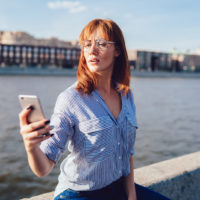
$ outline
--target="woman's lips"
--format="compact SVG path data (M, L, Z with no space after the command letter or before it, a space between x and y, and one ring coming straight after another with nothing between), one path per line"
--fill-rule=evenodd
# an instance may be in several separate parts
M90 62L88 63L95 64L100 62L100 60L96 58L93 58L88 61Z

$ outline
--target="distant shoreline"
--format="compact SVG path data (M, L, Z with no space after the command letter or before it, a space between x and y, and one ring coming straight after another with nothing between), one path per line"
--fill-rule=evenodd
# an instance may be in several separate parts
M131 76L134 77L155 78L200 78L200 73L184 72L167 72L157 71L153 72L143 71L144 72L140 71L131 71Z
M25 68L9 67L4 68L0 67L0 76L76 76L77 69L71 69L51 68L47 68L49 67L43 68L35 68L27 67ZM157 71L153 72L143 71L137 71L131 70L131 76L134 77L161 78L200 78L200 73L182 72L165 72Z

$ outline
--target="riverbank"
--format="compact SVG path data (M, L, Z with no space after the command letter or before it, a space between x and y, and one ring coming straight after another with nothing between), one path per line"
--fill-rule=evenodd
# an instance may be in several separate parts
M4 76L8 75L15 76L19 75L26 76L76 76L77 69L71 69L53 68L47 68L49 67L43 68L35 68L27 67L23 68L13 67L6 67L4 68L0 67L0 76ZM153 72L143 71L137 71L131 70L131 76L138 77L166 78L200 78L200 73L182 72L165 72L157 71Z
M200 151L192 153L172 159L164 161L147 166L139 168L134 170L135 178L135 182L142 185L154 190L164 195L173 200L199 200L200 192L199 182L200 178ZM53 192L47 193L30 198L26 198L21 200L49 200L53 199Z
M0 66L0 76L8 75L17 76L21 75L22 76L75 76L76 74L76 69L72 69L52 68L47 68L49 67L43 68L35 68L27 67L23 68L11 67L1 68Z

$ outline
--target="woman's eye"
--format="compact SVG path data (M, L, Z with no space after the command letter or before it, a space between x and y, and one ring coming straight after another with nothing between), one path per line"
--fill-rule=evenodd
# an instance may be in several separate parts
M84 47L91 47L91 43L85 43Z
M101 42L100 41L99 46L104 47L106 47L107 43L106 45L106 42Z

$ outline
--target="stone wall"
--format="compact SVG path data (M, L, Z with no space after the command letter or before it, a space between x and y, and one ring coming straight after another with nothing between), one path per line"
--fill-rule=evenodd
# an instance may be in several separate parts
M134 170L135 182L139 184L150 188L174 200L200 200L200 151L193 153L172 159L157 163L147 166L139 168ZM53 200L53 192L44 194L40 195L30 198L26 198L22 200Z
M135 170L135 182L144 186L146 186L174 200L200 200L200 151L193 153L172 159L157 163L147 166L139 168Z

